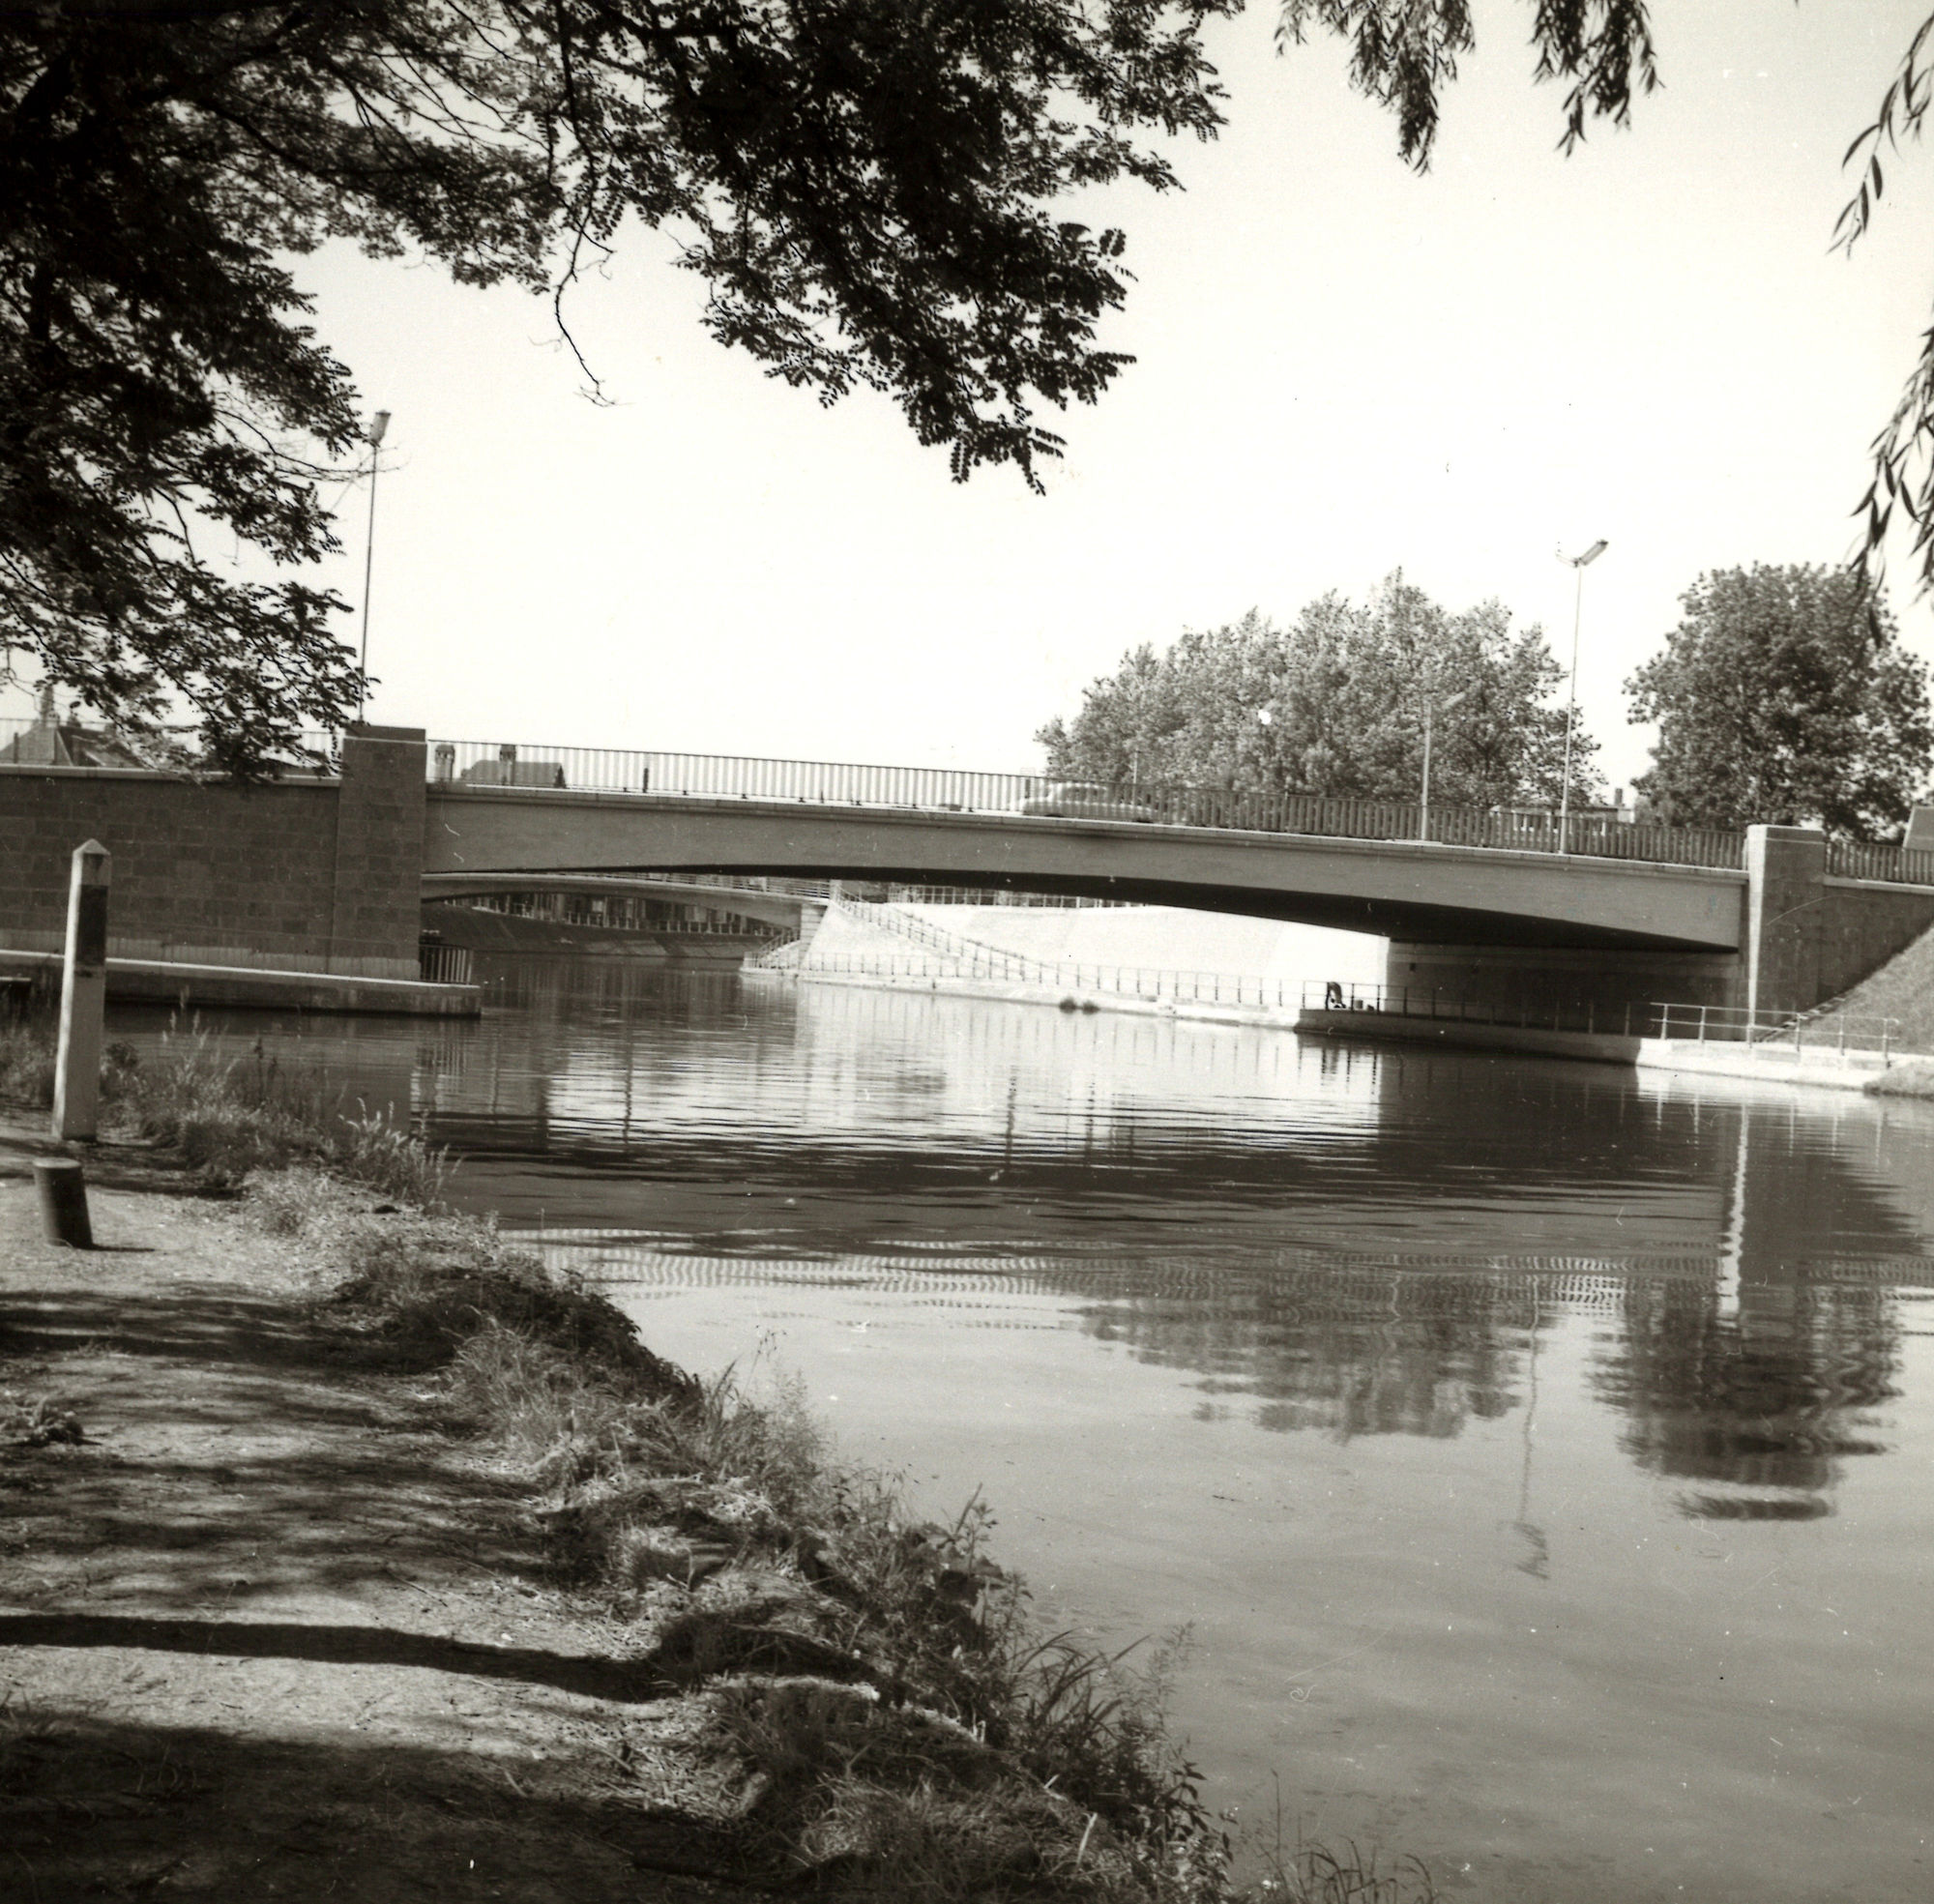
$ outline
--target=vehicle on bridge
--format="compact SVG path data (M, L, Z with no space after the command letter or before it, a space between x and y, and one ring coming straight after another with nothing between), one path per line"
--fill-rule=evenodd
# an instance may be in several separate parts
M465 784L564 790L568 784L562 763L553 759L519 759L515 747L503 747L497 758L474 761L465 766L458 776Z
M1107 789L1092 783L1059 783L1048 786L1041 794L1024 801L1018 809L1023 815L1131 821L1153 823L1157 816L1150 807L1132 800L1123 800Z

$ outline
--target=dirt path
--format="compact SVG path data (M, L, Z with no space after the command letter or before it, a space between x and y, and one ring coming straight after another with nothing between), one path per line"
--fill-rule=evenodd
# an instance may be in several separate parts
M650 1699L630 1630L549 1588L524 1494L439 1426L418 1385L373 1366L352 1336L318 1317L287 1251L224 1207L189 1196L132 1148L103 1147L89 1168L98 1250L79 1254L43 1244L29 1173L30 1128L0 1124L0 1395L58 1398L82 1426L78 1444L0 1433L0 1896L39 1904L86 1897L601 1900L749 1895L692 1875L694 1835L674 1802L687 1768L669 1744L672 1710Z

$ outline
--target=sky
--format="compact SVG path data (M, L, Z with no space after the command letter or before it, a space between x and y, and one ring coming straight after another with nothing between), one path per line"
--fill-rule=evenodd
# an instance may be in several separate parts
M1574 572L1556 558L1607 539L1583 586L1579 704L1614 782L1644 769L1651 733L1626 725L1623 683L1676 626L1680 594L1703 571L1755 562L1835 562L1849 551L1869 440L1890 413L1934 300L1934 154L1912 148L1890 165L1879 224L1851 259L1828 249L1846 188L1840 155L1870 115L1927 0L1654 0L1663 89L1561 157L1559 89L1531 84L1530 5L1478 2L1479 48L1447 95L1433 171L1420 178L1397 161L1393 120L1347 87L1340 43L1275 52L1273 8L1210 28L1210 49L1231 95L1221 139L1174 150L1186 192L1117 189L1077 215L1126 226L1134 284L1102 340L1137 359L1098 405L1045 419L1069 443L1040 498L1007 469L952 483L943 452L922 450L889 400L865 394L827 410L699 329L700 285L656 233L629 232L605 277L575 295L571 323L613 402L593 404L540 299L455 287L432 266L371 262L343 248L299 262L322 332L352 368L368 408L393 412L379 481L369 617L370 718L450 738L1038 771L1035 731L1130 649L1261 610L1282 622L1328 590L1361 598L1395 567L1451 610L1496 597L1569 657ZM342 554L326 579L361 607L367 483L341 496ZM1906 642L1934 659L1934 611L1914 598L1902 550L1893 594Z

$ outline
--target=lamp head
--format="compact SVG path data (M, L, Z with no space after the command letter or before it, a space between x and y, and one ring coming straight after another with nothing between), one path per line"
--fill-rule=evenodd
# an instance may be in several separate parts
M392 414L386 410L379 410L374 414L366 439L372 448L382 444Z
M1573 558L1563 558L1575 568L1581 569L1594 561L1605 551L1608 546L1608 542L1601 538L1581 554Z

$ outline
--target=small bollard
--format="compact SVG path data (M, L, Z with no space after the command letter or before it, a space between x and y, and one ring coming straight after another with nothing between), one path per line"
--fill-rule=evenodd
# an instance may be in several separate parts
M73 1158L34 1159L33 1166L44 1235L49 1242L82 1249L94 1248L82 1164Z

